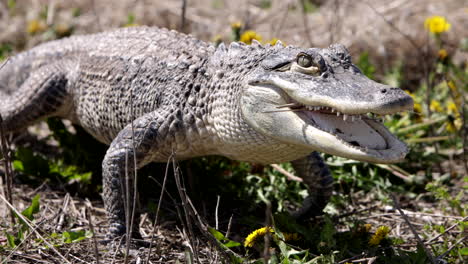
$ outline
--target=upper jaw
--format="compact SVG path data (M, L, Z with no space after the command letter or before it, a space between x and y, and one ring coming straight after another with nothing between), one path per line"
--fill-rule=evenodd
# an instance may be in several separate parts
M258 76L248 83L251 85L270 84L279 87L288 95L290 103L298 103L299 105L319 107L327 107L334 110L335 112L350 115L360 115L370 113L382 115L391 114L413 109L413 101L410 96L400 89L381 84L373 81L360 74L343 73L329 78L325 73L320 76L308 76L303 74L290 72L286 73L278 72L271 72Z
M314 95L313 91L319 89L332 89L327 85L320 87L318 83L310 82L310 78L300 78L288 79L276 74L269 74L268 79L264 76L263 80L251 82L247 90L255 95L257 89L263 90L261 98L264 102L249 106L244 104L244 114L253 109L258 114L258 108L265 110L259 119L264 119L262 124L252 124L266 134L272 134L280 140L299 145L330 154L373 163L393 163L401 161L408 152L408 148L381 124L372 118L366 117L366 113L389 114L411 109L413 104L412 99L401 90L369 81L378 85L376 89L389 89L385 94L395 95L394 100L387 100L380 94L372 97L380 102L370 101L366 104L350 100L343 102L344 96L333 98L322 94ZM361 135L341 135L336 131L341 128L356 127L357 123L358 128L349 129L352 132L361 130L369 134L372 130L380 136L368 141L365 133ZM288 124L284 131L276 129L277 124ZM337 115L344 119L338 122ZM268 113L268 110L272 110L278 113ZM300 82L307 82L308 86ZM357 122L354 124L346 122ZM273 95L269 95L270 90ZM358 127L364 127L363 130Z

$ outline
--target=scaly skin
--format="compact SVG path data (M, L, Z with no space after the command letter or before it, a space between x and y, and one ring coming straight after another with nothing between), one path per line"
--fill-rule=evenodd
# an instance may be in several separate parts
M110 145L103 161L103 197L110 224L109 236L119 236L126 232L122 182L126 173L133 177L135 154L137 169L150 162L165 162L173 152L178 160L207 155L222 155L232 159L267 164L291 161L297 173L309 187L311 195L296 216L319 214L330 198L332 181L329 170L315 150L346 157L374 162L399 162L408 151L405 146L374 121L367 119L359 121L343 121L335 116L335 111L358 118L365 113L389 114L411 108L411 98L398 89L382 85L369 80L352 64L346 49L338 44L326 49L304 49L280 45L264 47L255 42L251 47L235 42L227 48L223 45L217 47L183 34L163 29L138 27L85 36L78 36L46 43L12 58L0 72L0 110L7 131L19 130L42 118L56 116L68 119L81 126L100 141Z

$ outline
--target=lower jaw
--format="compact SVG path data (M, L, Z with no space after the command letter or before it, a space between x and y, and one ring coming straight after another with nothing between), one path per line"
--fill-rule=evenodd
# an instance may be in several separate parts
M367 162L378 163L393 163L401 161L407 153L407 149L405 144L397 139L382 125L376 121L371 120L361 121L364 122L380 136L385 142L385 147L383 148L360 147L352 145L348 142L338 136L323 130L317 123L312 124L309 118L304 114L298 111L297 113L303 121L314 128L316 134L318 129L322 135L322 142L318 142L317 150L334 155Z

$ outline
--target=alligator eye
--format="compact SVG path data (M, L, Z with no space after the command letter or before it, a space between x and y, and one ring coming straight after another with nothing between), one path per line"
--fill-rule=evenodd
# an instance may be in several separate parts
M316 76L320 74L323 67L320 66L321 61L317 62L313 60L315 59L310 55L302 52L297 55L296 59L296 63L293 63L291 67L291 71L301 72L302 73Z
M305 68L309 68L309 67L313 66L313 60L311 56L307 54L303 53L299 53L296 60L298 65Z

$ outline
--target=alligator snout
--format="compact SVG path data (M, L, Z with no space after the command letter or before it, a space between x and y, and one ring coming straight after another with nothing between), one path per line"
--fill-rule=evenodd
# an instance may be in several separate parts
M412 98L405 92L402 89L394 87L386 86L381 88L378 92L374 94L374 100L377 102L381 102L381 105L379 111L380 114L389 114L401 111L408 110L412 110L414 102Z

